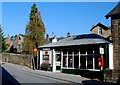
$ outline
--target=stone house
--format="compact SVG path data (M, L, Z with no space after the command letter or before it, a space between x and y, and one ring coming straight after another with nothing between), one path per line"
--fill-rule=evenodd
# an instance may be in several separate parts
M15 53L21 53L22 51L22 44L24 41L24 35L20 34L17 36L16 37L13 42L13 46L12 46L14 54Z
M107 20L110 16L111 18L111 26L112 32L113 46L113 69L107 69L103 72L105 72L104 75L104 80L107 81L119 82L120 85L120 2L119 2L116 7L115 7L105 16Z
M13 41L11 39L9 34L8 37L5 38L5 42L7 45L7 50L5 51L9 51L12 45L13 45Z
M111 35L111 28L104 25L99 22L98 24L94 26L94 24L92 27L90 31L92 32L90 33L97 34L110 40L112 40Z

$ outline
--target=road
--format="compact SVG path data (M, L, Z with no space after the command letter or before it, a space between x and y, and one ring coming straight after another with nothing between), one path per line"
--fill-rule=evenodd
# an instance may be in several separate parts
M66 81L60 80L59 80L47 77L39 75L39 74L32 73L31 71L24 71L20 69L13 68L4 64L2 66L2 76L3 82L4 84L9 83L56 83L56 84L60 83L58 84L67 83L65 84L69 83L71 83Z

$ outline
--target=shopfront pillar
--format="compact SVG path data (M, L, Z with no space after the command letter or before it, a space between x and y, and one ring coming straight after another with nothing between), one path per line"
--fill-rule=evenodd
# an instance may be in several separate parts
M40 52L40 68L43 61L43 57L41 49L39 52Z
M52 52L52 56L53 54L52 59L52 72L56 72L56 62L55 64L56 60L55 51L53 48Z

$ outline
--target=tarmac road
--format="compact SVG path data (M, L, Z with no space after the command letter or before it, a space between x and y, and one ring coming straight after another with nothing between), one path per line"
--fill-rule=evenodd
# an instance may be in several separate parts
M18 84L23 83L32 83L36 84L37 83L42 83L40 84L45 83L47 83L56 84L54 83L59 84L64 84L67 83L65 84L69 83L70 83L70 82L59 80L47 77L43 76L33 73L32 74L30 70L30 72L28 71L24 71L19 69L15 69L11 67L10 67L7 65L2 65L2 80L3 78L2 83L4 85L10 83L14 83Z

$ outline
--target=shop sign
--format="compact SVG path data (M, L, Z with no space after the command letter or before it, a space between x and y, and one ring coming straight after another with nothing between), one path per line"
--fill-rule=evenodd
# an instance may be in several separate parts
M50 50L50 48L43 48L43 50L44 50L47 51L45 50Z
M100 54L104 54L104 48L100 48Z

